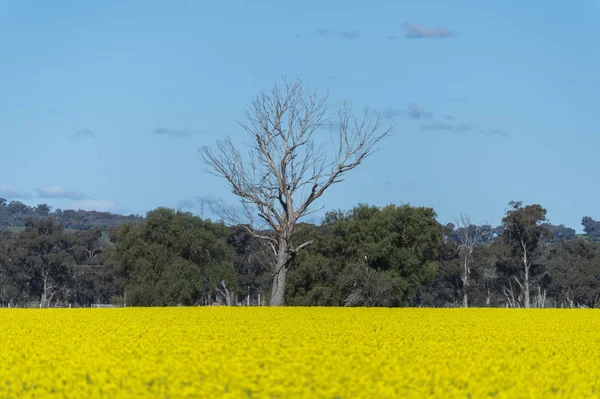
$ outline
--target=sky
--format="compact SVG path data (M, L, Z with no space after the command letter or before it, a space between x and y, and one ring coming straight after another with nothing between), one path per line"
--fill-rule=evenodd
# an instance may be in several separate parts
M234 201L226 182L206 173L198 149L228 135L241 146L246 142L239 124L252 97L273 86L284 75L330 90L330 104L348 101L380 112L386 124L396 124L395 133L381 144L380 149L319 200L323 209L349 209L361 203L380 206L390 204L434 207L441 222L451 222L462 213L498 225L511 200L542 204L551 222L580 230L583 215L600 219L597 110L600 85L600 0L580 0L575 2L506 0L499 2L428 0L401 1L309 0L290 2L267 0L246 1L136 0L85 2L77 0L37 1L0 0L0 196L32 205L43 203L62 209L89 209L141 215L159 206L179 207L210 218L200 199Z

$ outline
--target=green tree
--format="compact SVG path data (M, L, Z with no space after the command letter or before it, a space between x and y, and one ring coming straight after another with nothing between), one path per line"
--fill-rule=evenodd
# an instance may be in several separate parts
M296 238L299 243L311 238L314 244L298 255L295 266L288 275L288 288L286 292L286 303L293 306L342 306L344 302L343 294L340 285L340 278L344 272L344 258L338 254L335 239L332 234L332 225L326 216L322 225L318 226L306 224L300 229Z
M261 304L264 303L266 290L269 288L272 278L270 264L270 248L267 248L262 241L251 234L246 227L242 226L232 226L231 233L228 239L228 243L235 252L235 270L237 277L237 283L240 290L239 294L243 296L250 294L252 301L258 302L258 297L260 294Z
M544 237L550 236L550 232L543 223L547 221L546 214L546 209L538 204L530 205L523 207L521 201L511 201L509 204L512 209L507 210L505 217L502 220L504 229L503 234L504 242L510 249L513 256L517 257L520 261L522 266L519 272L513 275L515 282L523 292L523 303L526 308L529 308L531 299L530 292L530 283L531 271L534 261L539 255L539 245Z
M22 256L17 250L15 245L16 235L8 231L0 231L0 303L3 307L14 303L23 298L23 294L27 295L29 291L28 286L28 279L24 278L19 272L19 261Z
M74 259L73 272L73 282L70 290L69 301L82 305L89 305L95 303L109 303L114 296L123 296L123 288L122 271L116 255L116 249L108 234L102 231L100 227L95 227L89 230L76 231L72 236L72 246L71 253Z
M72 244L71 238L64 231L64 225L57 223L51 218L40 220L27 219L24 231L19 236L15 245L22 249L21 266L28 275L30 289L34 295L39 294L40 304L43 308L49 306L52 300L64 299L71 277L71 267L73 259L69 252Z
M151 306L192 305L215 299L220 287L227 286L236 289L236 279L233 263L233 252L226 242L229 232L225 226L205 221L190 214L165 208L159 208L148 213L145 223L138 225L127 224L122 227L117 240L117 250L126 280L128 300L132 305Z
M582 218L582 224L588 240L594 242L600 241L600 222L595 220L588 216Z
M299 261L298 266L290 278L293 294L300 304L331 304L353 306L399 306L418 303L417 290L421 284L434 278L437 270L437 255L441 237L440 226L432 209L390 205L380 209L374 206L360 205L345 214L329 213L325 220L334 224L323 227L323 235L314 234L315 243Z
M461 279L462 272L462 268L459 256L459 247L457 241L452 238L455 232L455 225L450 223L445 226L441 226L441 233L442 239L439 246L437 259L438 269L434 280L425 282L421 288L420 286L422 304L426 306L441 307L454 307L458 306L462 292L463 286Z
M598 306L598 301L600 297L600 243L590 243L583 240L570 240L561 242L551 248L547 253L550 275L552 280L550 286L551 293L561 305L567 307L580 306L593 307Z

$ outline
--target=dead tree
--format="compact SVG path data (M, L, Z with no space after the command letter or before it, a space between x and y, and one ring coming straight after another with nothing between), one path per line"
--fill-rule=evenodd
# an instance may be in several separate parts
M236 298L235 294L231 291L229 289L226 284L225 280L220 281L221 287L217 287L217 292L222 296L225 301L226 306L233 306L236 302Z
M313 242L308 241L295 246L292 241L298 220L316 211L311 207L329 187L344 180L345 174L359 165L374 151L377 143L392 133L393 127L382 128L380 117L366 109L360 118L355 117L350 103L344 103L332 111L327 105L327 95L320 96L316 89L308 89L301 80L289 81L284 78L282 84L253 98L245 114L245 121L240 123L251 143L249 157L245 158L229 137L217 143L215 150L203 146L200 151L203 160L208 167L207 171L226 180L233 194L239 198L245 217L249 219L248 230L255 236L265 241L270 247L274 256L271 269L273 279L270 302L272 306L284 305L285 286L287 273L299 251ZM242 215L228 207L221 207L221 215L230 223L242 224ZM261 221L261 225L255 224L255 215Z
M461 277L463 293L463 307L468 307L468 287L470 282L471 270L471 266L473 262L473 253L479 241L484 230L484 225L477 225L473 223L472 219L469 215L461 214L460 219L456 221L457 229L458 253L460 258L462 269L462 273Z

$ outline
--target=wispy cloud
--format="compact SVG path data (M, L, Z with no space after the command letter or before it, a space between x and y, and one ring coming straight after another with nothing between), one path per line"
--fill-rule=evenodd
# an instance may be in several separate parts
M96 135L91 129L87 128L80 128L82 129L75 128L75 133L74 137L79 138L93 138L97 137Z
M409 103L407 108L390 108L384 111L383 114L384 118L388 119L392 119L396 117L406 117L417 120L422 119L431 119L435 115L431 112L426 110L421 106L415 103Z
M14 186L10 185L0 185L0 197L7 199L15 199L13 198L24 199L31 198L31 194Z
M431 118L433 117L433 113L425 110L420 106L419 105L414 103L410 103L408 107L408 116L413 119Z
M84 200L87 196L83 193L67 189L61 186L54 185L43 188L37 188L38 196L40 198L62 198L76 200Z
M452 103L466 103L468 102L468 98L466 97L450 97L445 100L445 102Z
M406 23L401 26L406 31L405 38L412 39L434 39L451 38L456 36L456 33L452 31L446 27L442 26L436 27L428 27L420 24L410 23Z
M508 132L498 129L486 129L480 128L471 123L465 123L451 122L455 118L447 114L444 119L446 121L435 121L421 126L421 131L444 131L456 134L477 133L487 136L509 137Z
M493 136L508 137L508 133L505 131L498 129L490 129L488 130L480 130L481 133L487 136Z
M193 130L185 129L177 129L161 127L157 127L153 132L154 135L158 135L175 137L179 138L188 137L199 134L202 134L202 132Z
M401 117L406 116L407 113L405 109L397 108L387 108L383 113L384 118L387 119L392 119L396 117Z
M122 210L119 206L115 201L105 200L82 199L84 200L77 200L72 203L72 208L77 209L91 211L106 212L117 213Z
M189 199L180 199L177 203L176 207L179 209L192 209L196 208L198 204L197 203L196 201Z
M319 128L322 130L331 132L332 131L334 132L339 131L340 127L340 124L335 122L325 122L320 124Z
M206 216L210 217L210 215L216 215L215 211L219 208L219 200L213 196L207 195L206 196L194 197L193 199L185 198L179 200L176 205L176 208L187 211L193 211L197 214L202 218Z
M462 133L466 133L473 130L474 126L471 124L457 124L445 122L437 121L428 124L422 125L421 128L422 131L446 131L459 134Z
M321 29L316 31L317 35L322 36L331 36L338 37L349 40L355 40L360 38L360 33L358 30L346 31L337 31L326 29Z

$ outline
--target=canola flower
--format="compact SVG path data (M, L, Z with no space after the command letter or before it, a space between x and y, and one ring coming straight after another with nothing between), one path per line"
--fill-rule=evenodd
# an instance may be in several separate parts
M0 398L222 398L550 398L600 398L600 312L594 310L506 309L393 309L304 308L220 308L168 308L0 310Z

